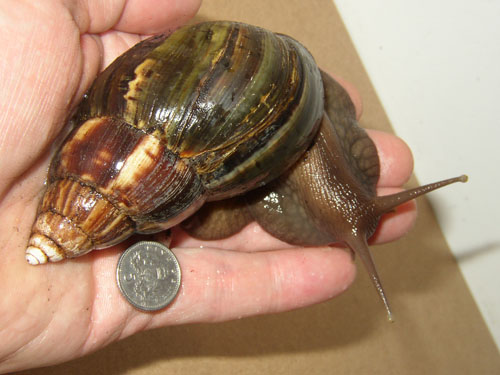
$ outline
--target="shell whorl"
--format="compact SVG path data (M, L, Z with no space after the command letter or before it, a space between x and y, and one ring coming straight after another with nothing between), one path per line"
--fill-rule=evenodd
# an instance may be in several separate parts
M121 121L105 117L90 119L74 131L51 164L48 188L44 196L32 231L33 235L27 253L27 260L31 263L41 263L79 256L92 250L111 246L122 241L135 232L144 233L156 232L176 224L204 202L205 193L199 179L191 168L165 148L159 140Z
M41 264L49 261L53 262L82 255L90 251L99 243L116 243L128 237L133 231L134 226L133 222L93 188L71 178L55 180L50 184L44 197L36 220L33 226L32 233L26 255L27 261L31 264ZM53 228L59 228L55 232Z

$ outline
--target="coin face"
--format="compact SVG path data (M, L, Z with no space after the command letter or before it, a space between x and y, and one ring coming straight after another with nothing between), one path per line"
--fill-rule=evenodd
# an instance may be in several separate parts
M181 272L179 264L173 253L166 247L160 243L148 241L143 241L135 244L127 249L120 257L117 267L117 281L120 291L133 306L141 310L152 311L160 310L166 306L174 299L178 292L180 286L181 276Z

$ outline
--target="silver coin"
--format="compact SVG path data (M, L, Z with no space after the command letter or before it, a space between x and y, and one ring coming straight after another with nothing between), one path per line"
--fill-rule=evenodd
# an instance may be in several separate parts
M174 299L178 292L181 280L181 270L178 261L172 252L165 246L159 243L150 241L143 241L135 244L127 249L121 256L118 262L116 274L118 286L121 292L130 304L139 309L149 311L154 311L162 309L166 306Z

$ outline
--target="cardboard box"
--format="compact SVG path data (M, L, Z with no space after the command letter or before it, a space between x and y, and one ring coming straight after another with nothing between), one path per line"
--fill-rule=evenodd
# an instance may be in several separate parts
M365 272L361 268L354 286L340 297L326 303L292 312L246 319L218 324L206 324L164 328L136 335L84 358L54 367L23 372L31 374L191 374L434 374L500 374L500 360L497 349L470 294L427 201L419 199L419 220L410 234L395 243L374 248L374 255L396 318L393 324L387 322L384 310ZM293 36L307 46L321 67L350 81L359 89L364 101L364 112L361 122L364 127L392 131L388 120L342 22L331 0L243 0L235 1L211 0L204 3L195 21L226 19L251 23Z

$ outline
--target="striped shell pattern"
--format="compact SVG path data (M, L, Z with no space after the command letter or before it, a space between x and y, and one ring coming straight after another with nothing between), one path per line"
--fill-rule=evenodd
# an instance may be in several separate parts
M319 70L307 50L294 40L259 28L232 22L211 22L183 28L168 36L156 36L137 45L116 60L97 78L79 106L73 120L75 127L53 160L49 171L48 188L41 204L27 252L27 261L34 264L78 256L96 248L105 248L122 241L133 233L151 233L163 230L177 224L197 210L205 201L221 199L239 194L264 184L290 167L310 144L323 113L323 88Z

